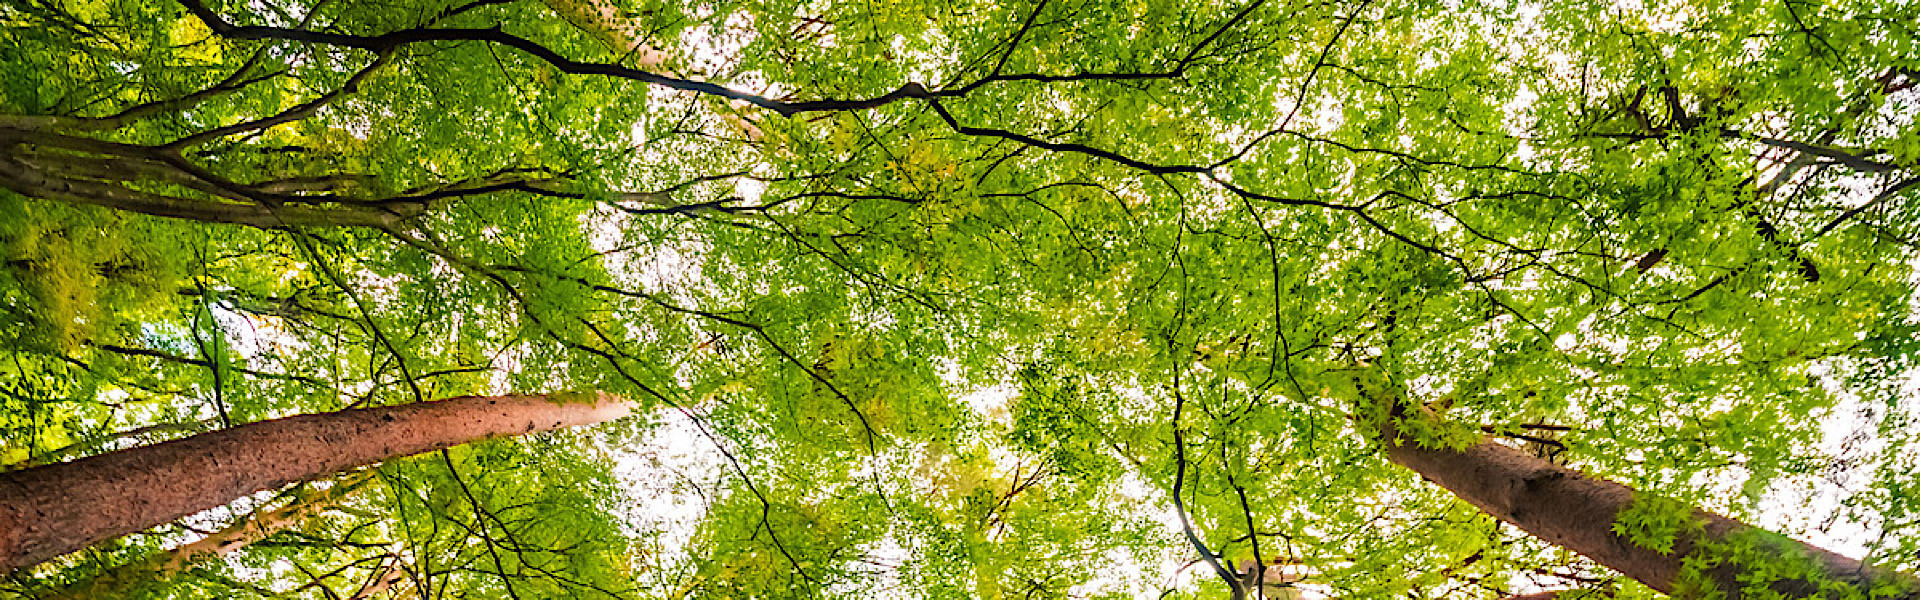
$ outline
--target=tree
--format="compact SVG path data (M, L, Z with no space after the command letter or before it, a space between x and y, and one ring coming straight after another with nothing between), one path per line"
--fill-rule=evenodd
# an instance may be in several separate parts
M1131 2L923 3L492 1L396 6L351 2L188 2L27 3L5 9L0 171L2 221L6 464L31 464L156 425L205 422L223 429L288 415L536 389L589 389L636 399L648 423L605 428L586 440L503 445L382 467L356 518L275 535L172 589L181 594L604 596L1060 596L1109 592L1203 596L1277 580L1340 597L1501 597L1545 587L1644 596L1668 583L1632 582L1494 520L1392 463L1407 447L1380 436L1351 380L1357 369L1443 417L1432 442L1525 446L1652 500L1618 520L1629 542L1659 548L1698 508L1806 534L1813 513L1860 521L1875 569L1913 571L1912 404L1898 386L1910 364L1915 148L1915 7L1875 1L1752 3ZM60 560L11 582L19 595L83 578L161 545L166 529ZM1836 502L1792 497L1824 475L1867 478ZM635 485L689 507L685 512L633 510ZM1852 421L1862 442L1828 446L1830 424ZM1676 559L1698 567L1725 557L1711 549ZM1156 564L1207 563L1162 579Z
M1637 495L1631 488L1584 474L1487 439L1455 441L1424 434L1447 425L1425 407L1409 406L1402 396L1373 384L1356 387L1382 410L1369 419L1389 459L1422 475L1482 510L1535 536L1578 553L1668 595L1740 597L1769 593L1786 597L1920 597L1920 581L1909 575L1888 571L1718 515L1656 497Z
M631 408L626 401L604 395L552 396L465 397L391 407L366 408L261 421L163 443L8 473L8 489L0 494L0 515L8 535L0 540L1 569L11 570L226 504L244 495L389 459L431 451L477 440L596 423L628 415Z
M285 505L270 510L261 509L201 539L131 562L118 565L80 583L66 587L50 597L65 600L99 599L127 597L144 584L150 584L166 580L197 563L221 557L246 547L286 528L316 517L367 480L370 473L364 472L352 475L321 490L301 486L294 491Z

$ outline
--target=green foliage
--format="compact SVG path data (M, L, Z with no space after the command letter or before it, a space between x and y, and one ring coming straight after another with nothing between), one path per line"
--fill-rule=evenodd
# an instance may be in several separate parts
M118 338L127 334L121 330L158 314L169 302L147 300L172 294L169 286L181 285L184 275L177 245L147 241L157 232L147 224L110 213L34 202L12 195L0 196L0 211L19 217L0 224L0 252L4 252L4 266L0 266L0 285L4 285L10 317L17 324L7 342L17 348L41 348L72 352L89 340Z
M1695 515L1692 505L1672 499L1648 494L1640 494L1618 515L1613 527L1614 532L1624 537L1631 543L1666 554L1673 554L1676 541L1700 535L1704 532L1704 522Z
M1631 598L1652 592L1480 514L1380 456L1381 425L1424 448L1464 448L1490 435L1642 490L1614 530L1640 546L1671 552L1700 507L1806 533L1828 512L1866 531L1872 558L1918 568L1913 312L1920 14L1906 2L1547 2L800 1L220 2L205 7L223 23L307 31L225 30L185 2L23 0L0 9L0 464L15 467L178 437L191 428L478 393L614 394L640 403L639 422L483 445L386 464L377 485L333 513L160 584L153 597L349 597L388 568L406 575L376 597L1215 597L1226 592L1182 531L1241 567L1260 560L1329 598L1491 598L1522 589L1583 587ZM165 528L41 567L0 586L0 595L29 596L181 539ZM1859 476L1837 499L1795 504L1791 493L1843 472Z

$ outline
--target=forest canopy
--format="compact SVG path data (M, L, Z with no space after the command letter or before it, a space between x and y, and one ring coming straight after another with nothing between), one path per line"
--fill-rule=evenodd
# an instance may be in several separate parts
M1264 598L1747 597L1920 597L1920 486L1920 401L1914 396L1916 251L1920 235L1920 5L1902 0L1657 1L669 0L8 0L0 20L0 484L180 440L234 439L296 415L364 417L361 433L303 449L320 454L405 429L409 415L520 393L562 405L619 400L631 418L542 433L402 447L426 454L272 480L182 518L5 574L0 598ZM1649 577L1552 531L1575 521L1538 513L1568 482L1598 482L1629 497L1581 530L1669 569ZM1871 578L1835 582L1799 549L1775 553L1794 538L1867 562ZM1488 455L1520 466L1514 488L1468 491L1447 467L1492 477ZM283 458L242 452L208 458L239 470ZM0 506L0 541L35 524Z

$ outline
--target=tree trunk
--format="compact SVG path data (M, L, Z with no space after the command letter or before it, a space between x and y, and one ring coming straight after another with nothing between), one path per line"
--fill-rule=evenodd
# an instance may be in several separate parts
M1729 600L1748 598L1748 585L1762 585L1785 598L1920 598L1920 582L1911 576L1879 568L1706 511L1691 509L1695 527L1678 535L1669 554L1637 545L1613 529L1617 516L1635 500L1636 490L1615 482L1594 478L1485 439L1462 451L1422 447L1400 436L1391 422L1378 428L1389 461L1405 466L1482 510L1543 540L1567 548L1661 592L1682 597L1703 596L1716 590ZM1420 414L1404 418L1437 419L1431 413L1419 408ZM1883 586L1878 596L1872 593L1876 585Z
M0 474L0 574L32 565L104 540L139 531L227 503L243 495L342 470L480 440L601 422L630 414L631 404L605 393L576 400L559 395L467 397L389 407L358 409L262 421L145 447L123 450L74 461Z
M111 568L87 580L64 587L47 595L38 596L38 600L106 600L129 597L133 588L172 578L195 563L235 552L288 527L297 526L344 499L352 491L371 478L373 471L364 471L321 490L307 489L297 491L284 506L274 509L262 509L198 540Z

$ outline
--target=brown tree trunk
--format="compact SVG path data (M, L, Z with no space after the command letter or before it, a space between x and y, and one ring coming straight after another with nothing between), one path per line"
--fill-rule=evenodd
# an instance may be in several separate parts
M1543 540L1567 548L1666 594L1691 597L1717 590L1730 600L1752 597L1742 576L1763 577L1771 591L1787 598L1920 598L1920 582L1910 576L1865 565L1859 561L1696 508L1691 513L1697 527L1676 537L1670 554L1639 546L1613 531L1617 516L1635 500L1636 490L1615 482L1594 478L1486 439L1462 451L1421 447L1409 440L1399 438L1396 425L1380 426L1382 442L1389 460L1411 469L1483 511ZM1698 566L1691 575L1684 573L1687 560ZM1888 585L1879 596L1869 592L1881 584ZM1437 418L1420 408L1422 414L1407 418Z
M47 595L37 596L38 600L106 600L129 597L135 587L169 579L196 563L235 552L286 528L299 525L341 501L352 491L371 478L373 471L363 471L322 490L300 489L284 506L274 509L262 509L198 540L113 567L87 580L61 588Z
M485 439L594 423L629 415L631 404L606 394L575 399L561 395L466 397L389 407L358 409L262 421L163 443L8 473L0 473L0 573L10 572L115 537L132 533L231 502L239 496L350 468Z

